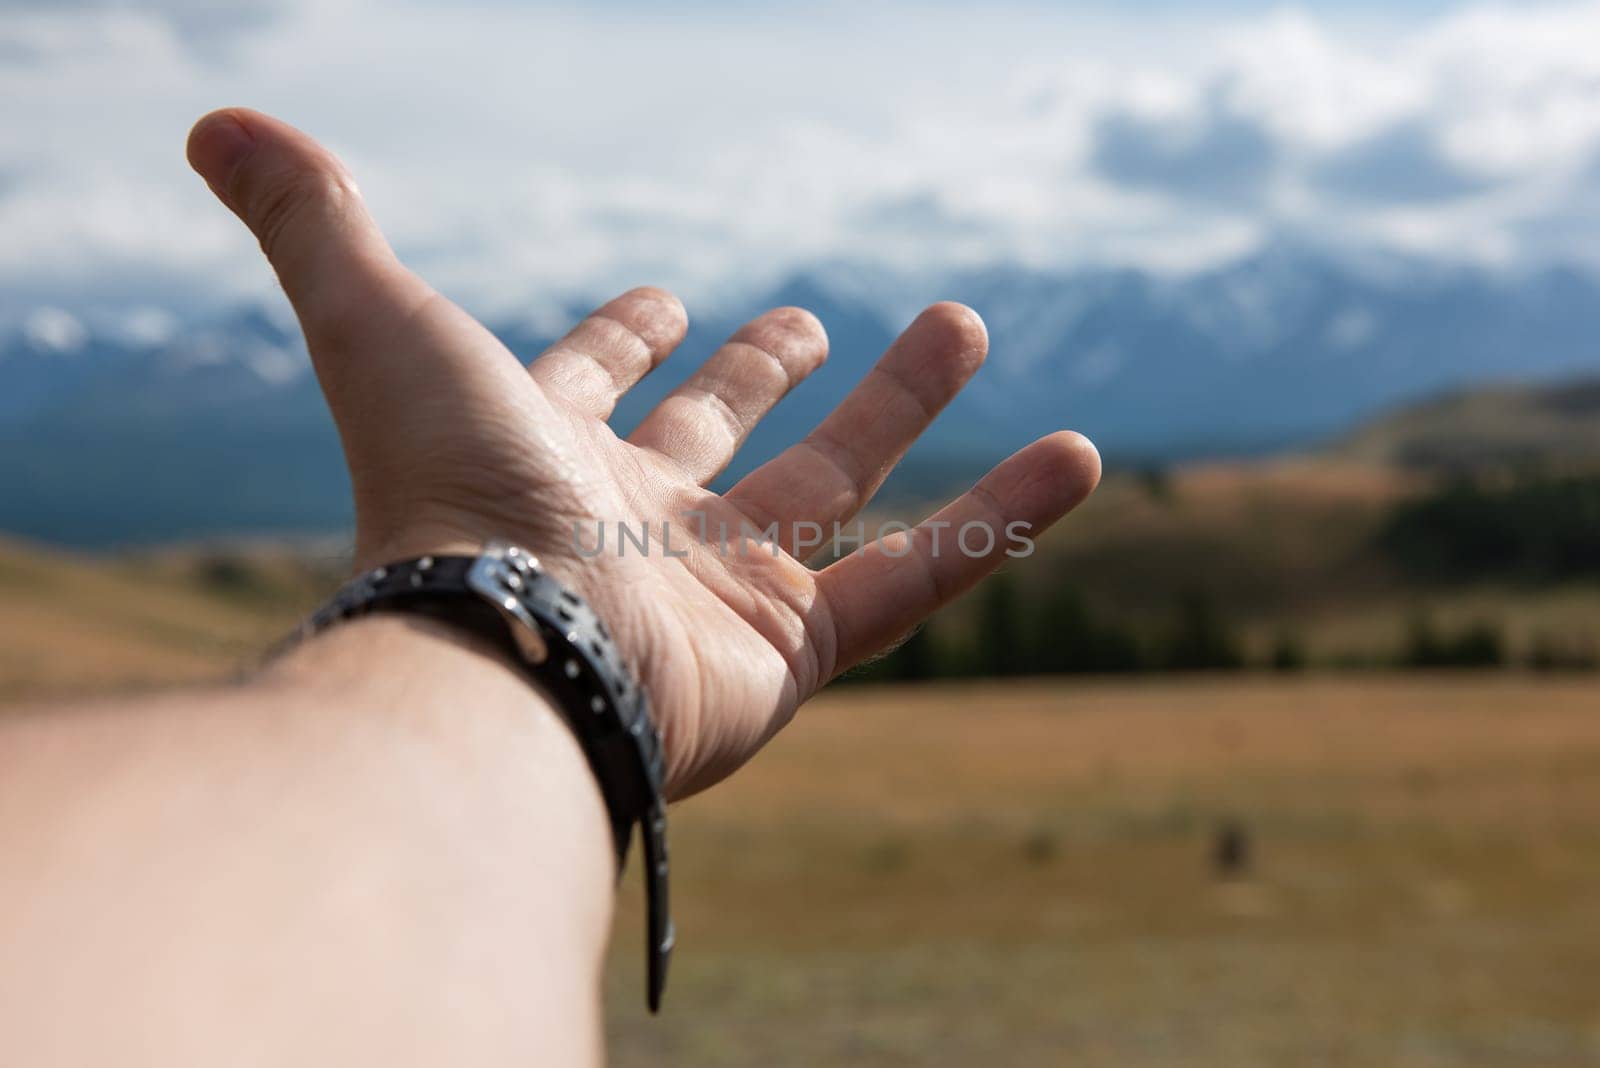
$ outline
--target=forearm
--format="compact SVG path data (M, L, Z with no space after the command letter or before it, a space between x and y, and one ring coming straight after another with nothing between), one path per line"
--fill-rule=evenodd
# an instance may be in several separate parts
M534 689L502 662L418 621L376 618L340 627L237 689L12 716L0 724L0 1055L8 1063L588 1063L599 1055L598 987L614 877L604 805L575 740Z

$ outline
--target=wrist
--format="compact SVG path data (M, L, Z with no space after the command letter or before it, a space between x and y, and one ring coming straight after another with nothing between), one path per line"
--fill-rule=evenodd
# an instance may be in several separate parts
M513 665L508 654L489 641L442 622L412 615L377 614L346 622L295 647L263 670L258 686L281 695L294 694L294 707L312 707L352 732L373 732L375 746L388 742L424 747L446 768L463 794L488 789L525 808L529 847L556 847L574 866L563 877L583 899L601 911L595 918L602 937L609 920L616 871L604 798L576 738L544 689Z
M539 682L548 692L547 708L561 716L575 746L584 756L604 805L617 864L623 864L637 829L647 898L646 934L647 999L652 1010L658 1008L674 939L668 906L668 870L661 739L653 723L649 699L605 624L582 597L546 571L539 560L520 547L496 539L477 553L427 554L374 567L357 575L303 623L297 634L301 641L377 613L420 614L482 637L504 649L507 658L487 656L488 648L466 646L500 669L499 676Z
M490 545L508 539L534 555L543 567L564 585L595 605L603 604L607 587L615 584L616 578L605 573L610 561L604 555L587 559L576 558L571 550L572 528L548 519L543 529L509 519L499 525L479 519L474 521L437 517L424 521L412 521L404 529L379 538L358 535L353 564L355 576L402 561L425 557L478 556Z

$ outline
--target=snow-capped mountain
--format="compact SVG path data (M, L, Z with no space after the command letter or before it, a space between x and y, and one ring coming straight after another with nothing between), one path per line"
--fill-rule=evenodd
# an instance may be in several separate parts
M1389 261L1378 270L1282 245L1227 267L1178 279L1112 269L1063 273L1016 267L909 275L854 266L818 267L696 319L682 352L631 394L617 416L625 427L682 378L741 321L764 307L795 303L815 310L830 332L832 358L759 428L745 454L745 467L776 452L836 404L918 306L936 299L962 299L982 312L992 334L990 363L912 455L912 477L959 480L1042 433L1068 425L1088 432L1111 458L1165 459L1197 453L1251 451L1318 441L1397 403L1485 380L1546 380L1600 370L1600 281L1572 269L1517 275ZM0 529L78 543L155 539L237 530L326 529L346 520L345 485L334 434L292 320L283 309L242 308L215 319L191 323L151 307L100 318L61 308L36 308L0 321ZM502 339L523 358L534 356L558 332L561 315L545 314L499 325Z

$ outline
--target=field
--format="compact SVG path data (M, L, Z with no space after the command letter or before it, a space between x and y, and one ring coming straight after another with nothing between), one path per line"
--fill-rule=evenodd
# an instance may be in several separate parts
M617 1065L1548 1065L1600 1065L1600 694L1593 680L1496 675L992 685L856 690L820 700L743 775L674 812L679 949L664 1017L651 1021L639 1006L640 949L633 881L616 933L611 990L613 1059ZM1246 840L1246 870L1224 875L1216 862L1219 832L1230 825Z
M0 539L0 699L130 690L216 678L245 667L336 585L341 570L334 552L264 546L213 552L195 550L123 557L93 558Z
M818 700L741 776L674 810L675 903L681 934L664 1017L644 1016L636 872L626 877L608 982L615 1065L959 1065L1278 1066L1600 1065L1600 675L1507 670L1434 674L1300 672L842 686ZM1180 471L1160 485L1116 478L1033 559L1007 567L1015 584L1071 583L1095 610L1158 622L1193 575L1212 582L1246 641L1259 650L1288 619L1320 659L1395 646L1419 607L1444 620L1495 619L1515 647L1546 628L1596 635L1600 590L1577 582L1546 588L1415 588L1368 553L1376 506L1413 492L1406 476L1332 464ZM195 548L96 559L0 541L0 702L76 692L137 689L237 672L321 598L341 574L338 546ZM969 601L934 626L957 635L983 606Z

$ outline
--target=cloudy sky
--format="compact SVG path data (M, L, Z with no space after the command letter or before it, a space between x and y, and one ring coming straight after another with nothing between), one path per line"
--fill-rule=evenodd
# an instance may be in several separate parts
M268 291L270 284L248 238L184 167L181 150L188 125L212 106L243 103L276 113L324 139L346 158L401 253L443 287L483 310L650 279L708 295L818 261L868 261L912 268L1005 261L1050 265L1114 263L1185 272L1236 257L1274 237L1520 268L1560 261L1600 262L1600 3L1489 6L1447 3L998 3L830 3L658 5L336 0L114 3L0 0L0 299L205 303Z

